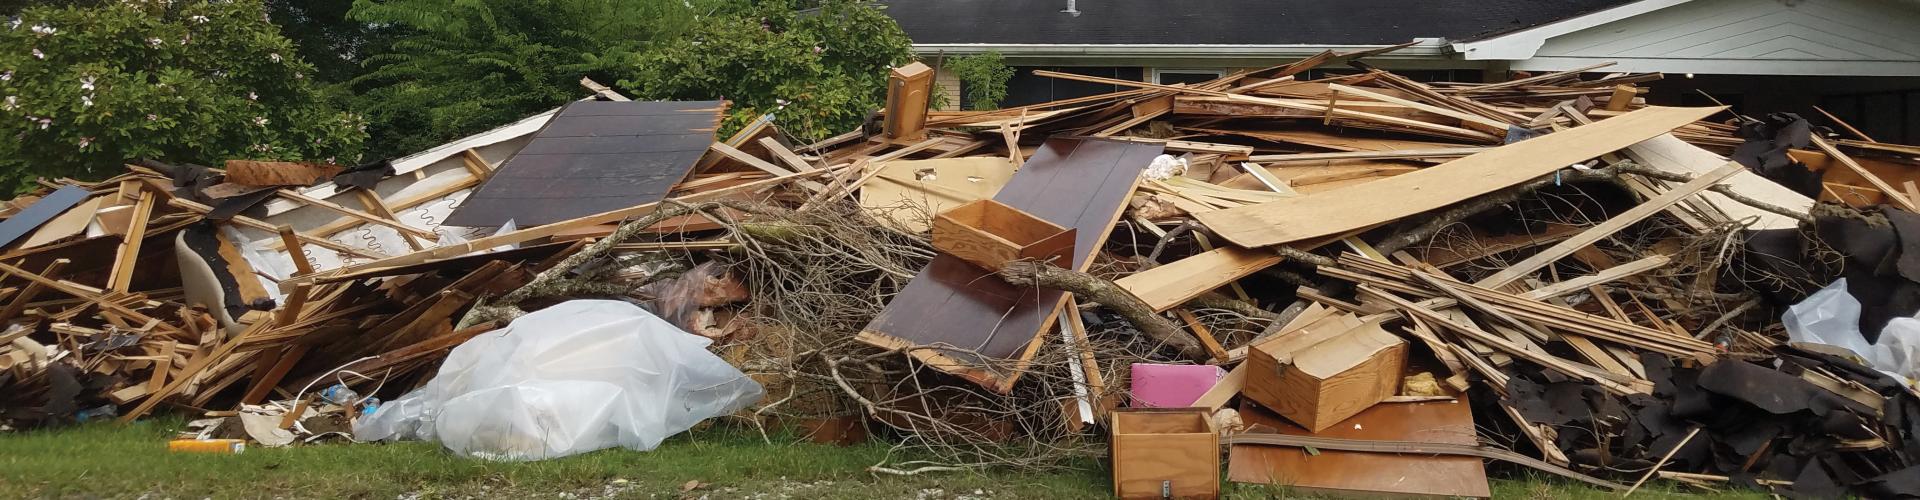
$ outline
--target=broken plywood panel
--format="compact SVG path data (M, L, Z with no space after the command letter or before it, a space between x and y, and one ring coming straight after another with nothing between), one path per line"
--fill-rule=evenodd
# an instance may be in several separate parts
M1019 376L1014 369L1032 354L1036 338L1048 330L1066 297L1065 292L1015 287L951 255L939 255L899 292L859 336L862 341L891 350L930 345L936 349L911 349L911 353L931 366L960 375L989 388L1005 392ZM1084 270L1104 242L1130 196L1142 170L1163 150L1161 145L1090 139L1049 139L993 199L1059 225L1078 230L1071 269Z
M932 215L965 203L992 198L1014 174L1014 168L1006 157L969 157L940 159L891 161L880 164L876 176L861 187L860 204L868 211L906 231L923 233L929 230Z

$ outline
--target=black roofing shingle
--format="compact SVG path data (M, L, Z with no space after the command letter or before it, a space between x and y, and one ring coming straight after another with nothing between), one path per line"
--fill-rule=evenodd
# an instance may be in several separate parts
M1079 16L1063 13L1067 0L891 0L886 9L915 43L1067 44L1382 45L1436 37L1459 40L1540 25L1623 4L1632 0L1078 0Z

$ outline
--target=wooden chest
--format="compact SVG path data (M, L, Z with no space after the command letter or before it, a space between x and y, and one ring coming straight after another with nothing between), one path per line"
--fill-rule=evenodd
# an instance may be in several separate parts
M1007 262L1026 259L1047 262L1065 268L1072 268L1072 253L1076 236L1076 230L1062 227L1010 206L991 200L979 200L958 206L937 215L932 223L932 241L935 248L979 267L997 271Z
M1122 499L1145 498L1209 499L1218 497L1220 448L1217 433L1211 426L1208 410L1204 408L1117 408L1110 414L1112 469L1115 495Z
M1406 341L1382 328L1383 318L1344 330L1301 331L1295 334L1273 338L1250 347L1247 361L1249 365L1243 393L1256 402L1314 432L1321 431L1366 409L1395 394L1406 365L1408 347Z

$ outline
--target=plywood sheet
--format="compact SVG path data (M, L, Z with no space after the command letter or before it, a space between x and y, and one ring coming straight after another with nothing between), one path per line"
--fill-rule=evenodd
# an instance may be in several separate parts
M970 365L1001 365L993 360L1017 359L1035 338L1047 330L1065 297L1064 292L1015 287L955 257L940 254L908 284L862 332L862 340L889 348L902 345L952 347L944 353ZM1140 172L1163 150L1162 145L1103 140L1057 138L1048 140L993 199L1053 223L1077 230L1072 268L1084 269L1104 242L1132 192Z
M891 161L880 164L878 174L861 188L861 207L904 230L924 233L930 229L928 222L933 215L960 204L992 198L1014 174L1014 167L1006 157L968 157L939 159Z
M1647 107L1607 120L1492 149L1423 170L1350 187L1250 206L1193 214L1202 224L1242 247L1263 247L1348 231L1433 210L1546 175L1558 169L1633 145L1717 112L1723 108Z
M92 221L107 197L103 196L89 199L59 215L29 235L19 248L24 249L34 248L82 234Z
M1228 481L1283 485L1308 493L1378 494L1456 497L1486 497L1491 495L1483 464L1478 457L1417 455L1321 450L1311 455L1302 448L1240 444L1229 447ZM1258 405L1246 402L1239 409L1243 422L1262 431L1276 430L1281 434L1344 438L1474 445L1478 442L1467 397L1461 394L1455 402L1381 403L1320 432L1313 434Z
M568 104L452 213L446 225L493 228L511 220L522 227L546 224L659 201L688 173L712 143L715 129L725 106L722 101L654 102L581 101Z
M9 244L86 200L90 195L86 189L76 186L68 185L49 194L21 210L0 223L0 247Z

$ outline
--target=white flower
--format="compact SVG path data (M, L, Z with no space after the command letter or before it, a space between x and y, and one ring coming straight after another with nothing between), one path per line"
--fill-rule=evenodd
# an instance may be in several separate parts
M22 25L22 20L18 17L11 17L8 22L8 29L11 30L16 29Z
M78 142L79 148L83 149L89 146L94 138L91 137L81 137Z
M190 16L190 20L197 23L204 23L209 21L209 17L202 15Z
M295 72L293 75L294 80L295 79L303 79L304 77L303 73L299 72Z
M93 105L92 95L82 95L81 100L84 107L89 107Z
M159 117L155 114L147 114L146 117L149 121L157 121Z
M250 91L247 96L249 100L253 100L257 101L258 100L258 96L256 92Z
M56 33L58 29L48 26L36 24L30 28L34 33L42 35L51 35Z
M96 77L92 76L86 76L81 79L81 88L84 90L94 90L95 88Z
M13 75L13 71L9 70L10 71L0 72L0 81L10 81Z
M149 45L154 48L158 48L164 44L163 40L157 37L147 39Z
M258 116L253 119L253 123L257 126L266 126L269 121L264 117L258 117Z
M46 118L42 118L37 120L40 126L39 128L43 130L47 129L51 124L53 120Z
M276 53L270 53L268 56L269 60L275 63L283 62L281 61L283 60L282 56Z
M4 100L4 104L0 104L0 106L9 111L13 110L17 108L17 96L9 95Z
M32 56L38 59L45 59L45 54L39 49L36 48L31 51Z

